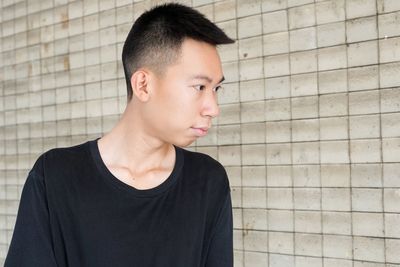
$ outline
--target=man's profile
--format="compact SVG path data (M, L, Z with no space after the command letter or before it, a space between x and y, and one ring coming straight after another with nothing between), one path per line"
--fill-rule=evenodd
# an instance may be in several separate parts
M219 115L217 92L224 78L220 59L215 46L234 42L219 28L194 9L178 4L173 3L156 6L142 14L133 25L123 47L122 58L127 84L127 106L120 120L111 131L103 136L72 147L54 148L41 154L31 169L24 185L13 235L4 267L96 266L114 266L229 267L233 266L232 208L229 181L224 167L210 156L184 149L198 138L207 134L213 118Z

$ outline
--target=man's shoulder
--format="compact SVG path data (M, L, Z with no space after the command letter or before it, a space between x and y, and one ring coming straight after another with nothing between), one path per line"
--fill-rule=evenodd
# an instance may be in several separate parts
M212 183L217 183L224 186L229 186L228 177L225 168L218 160L207 154L200 152L188 150L185 150L185 164L184 162L185 167L188 171L196 174L204 178L208 178L206 180Z
M37 173L38 175L45 176L49 172L55 171L64 172L69 169L73 169L82 164L88 160L88 150L87 148L89 140L75 145L62 147L57 147L49 149L40 154L34 163L31 171Z
M44 152L43 155L47 158L51 159L55 159L61 157L73 157L82 154L86 153L87 150L86 147L90 141L86 141L78 144L73 145L69 146L59 147L52 148Z
M202 169L215 170L224 171L224 168L222 164L216 159L209 155L202 152L201 152L185 149L185 163L186 165L198 167Z

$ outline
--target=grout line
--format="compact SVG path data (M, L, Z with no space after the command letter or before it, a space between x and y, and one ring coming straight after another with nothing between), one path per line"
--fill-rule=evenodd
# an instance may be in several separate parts
M386 264L387 262L387 245L385 215L385 205L384 196L385 192L384 181L384 175L383 168L384 164L383 157L383 150L382 146L383 142L382 133L382 96L380 70L381 63L380 54L380 45L381 43L379 37L379 25L378 16L379 16L377 3L375 0L375 6L376 12L375 17L377 36L377 62L378 74L379 104L378 102L379 108L379 127L380 149L380 164L381 186L381 191L380 189L381 194L382 210L380 213L382 217L382 227L383 233L382 231L383 245L383 259Z

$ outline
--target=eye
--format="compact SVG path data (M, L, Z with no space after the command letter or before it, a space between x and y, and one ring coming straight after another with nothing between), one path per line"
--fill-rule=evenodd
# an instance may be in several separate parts
M215 87L214 90L217 91L223 88L221 87L223 86L219 85Z
M200 90L200 91L206 88L205 87L204 85L196 85L192 87L196 89L196 90Z

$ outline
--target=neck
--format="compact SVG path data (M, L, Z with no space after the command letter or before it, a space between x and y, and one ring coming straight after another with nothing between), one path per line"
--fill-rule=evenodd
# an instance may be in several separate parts
M170 168L171 160L165 160L175 154L173 145L166 142L150 134L148 130L142 122L139 112L131 104L128 104L121 118L114 128L108 133L103 136L98 142L100 152L104 161L109 165L127 168L135 173L145 173L155 169Z

